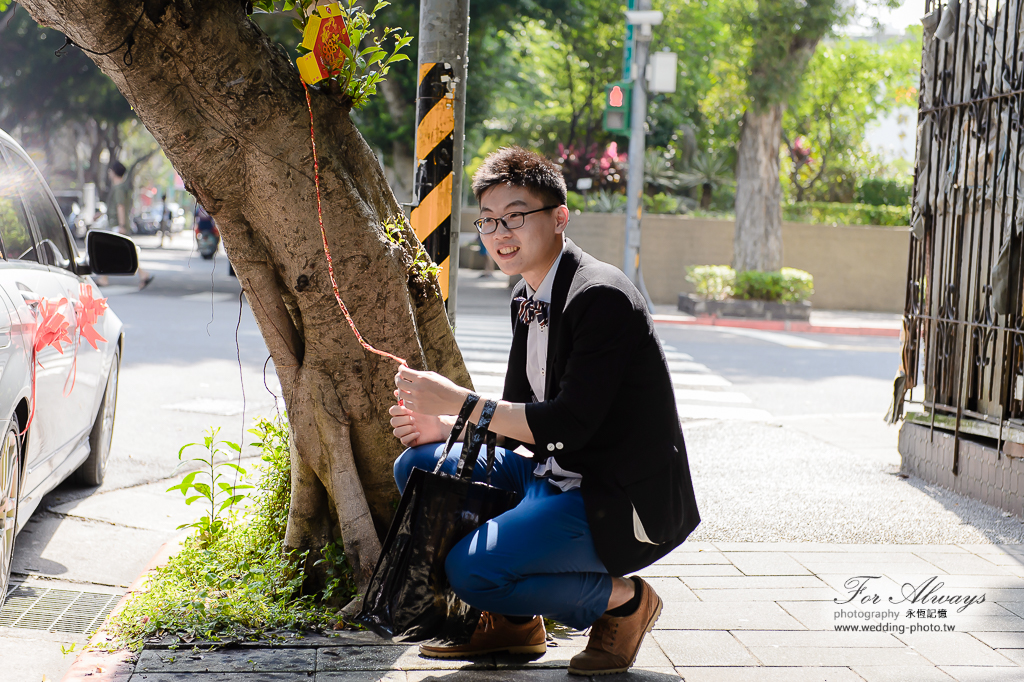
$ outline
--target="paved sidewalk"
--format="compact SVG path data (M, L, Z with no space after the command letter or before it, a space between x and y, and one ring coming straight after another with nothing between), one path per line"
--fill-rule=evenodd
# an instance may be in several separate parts
M632 673L617 679L701 682L884 682L899 681L1020 682L1024 671L1024 545L845 545L814 543L688 543L643 572L666 603L653 634L646 639ZM552 632L547 653L536 659L488 656L474 661L440 661L419 657L415 646L385 642L366 632L296 640L284 646L203 651L157 647L143 650L131 682L240 682L244 680L362 682L417 682L430 679L507 681L568 679L567 661L586 645L583 633Z

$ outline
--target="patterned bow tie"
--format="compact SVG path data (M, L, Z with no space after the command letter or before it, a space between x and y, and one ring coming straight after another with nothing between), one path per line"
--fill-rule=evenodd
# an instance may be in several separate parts
M549 320L548 314L549 302L535 300L534 298L516 297L514 301L520 303L520 307L518 315L519 320L527 325L531 324L535 318L542 328L547 325Z

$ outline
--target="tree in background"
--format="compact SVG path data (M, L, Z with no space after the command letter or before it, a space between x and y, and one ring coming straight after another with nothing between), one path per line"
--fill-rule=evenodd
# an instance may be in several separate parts
M64 35L59 31L39 26L24 9L12 5L0 14L0 128L16 133L27 145L43 149L46 155L48 177L68 186L80 186L85 182L93 182L103 189L107 182L105 167L99 160L105 151L110 158L117 158L123 144L121 125L135 118L130 106L111 81L76 47L68 47L58 59L54 53L64 45ZM57 162L58 155L70 160L70 164Z
M748 103L740 125L740 139L737 151L736 226L734 241L734 269L739 270L775 271L782 267L781 196L779 151L781 142L783 112L788 101L798 89L803 74L819 42L842 17L844 5L837 0L759 0L750 15L750 52L745 71Z
M871 122L901 106L916 106L921 54L921 31L919 27L904 39L881 43L863 40L845 39L821 45L809 63L799 88L783 114L782 139L788 153L783 156L783 190L791 201L854 201L856 180L870 173L864 148L865 130Z

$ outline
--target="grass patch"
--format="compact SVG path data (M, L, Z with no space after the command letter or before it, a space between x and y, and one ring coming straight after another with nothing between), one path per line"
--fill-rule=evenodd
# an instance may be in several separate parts
M150 576L143 592L137 593L111 622L110 631L128 648L139 649L147 638L172 634L185 642L257 639L276 629L318 630L333 626L338 620L337 609L356 595L340 541L323 548L321 562L329 579L323 593L302 594L307 553L286 552L283 545L290 499L290 462L287 422L281 418L273 420L259 419L252 430L262 459L255 474L246 511L231 510L212 534L209 525L190 524L197 530L185 541L180 552ZM211 464L208 476L212 479L221 464Z

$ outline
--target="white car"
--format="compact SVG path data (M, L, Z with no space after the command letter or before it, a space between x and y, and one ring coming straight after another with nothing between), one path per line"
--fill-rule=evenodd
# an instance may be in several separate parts
M114 421L123 326L117 316L107 308L90 274L132 274L138 269L138 251L131 239L109 232L89 232L86 238L87 257L81 256L55 199L34 164L15 141L0 130L0 605L8 592L15 536L47 492L73 473L84 485L99 485L104 477Z

